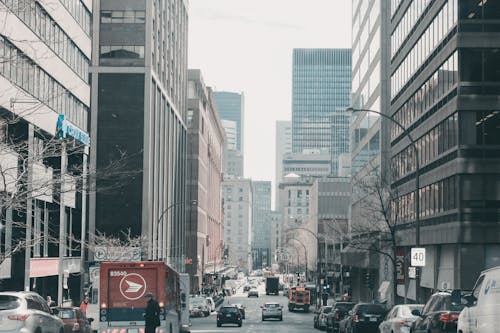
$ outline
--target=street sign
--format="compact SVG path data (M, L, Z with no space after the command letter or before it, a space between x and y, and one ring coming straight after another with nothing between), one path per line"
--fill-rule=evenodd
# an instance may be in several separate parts
M412 248L411 251L411 266L420 267L424 267L425 265L425 248Z
M411 266L411 267L408 268L408 277L412 279L415 279L416 277L416 267Z
M125 262L134 261L141 261L141 249L137 247L123 247L101 246L96 246L94 250L94 262L113 261L122 261L120 262L127 261Z

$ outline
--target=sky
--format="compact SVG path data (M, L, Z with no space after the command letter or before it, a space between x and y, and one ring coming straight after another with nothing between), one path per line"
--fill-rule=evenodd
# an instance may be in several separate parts
M275 166L275 124L277 120L291 120L292 48L351 48L351 0L189 0L189 37L188 60L189 68L201 70L205 83L218 91L244 92L245 98L245 129L244 176L256 180L272 180L274 190Z

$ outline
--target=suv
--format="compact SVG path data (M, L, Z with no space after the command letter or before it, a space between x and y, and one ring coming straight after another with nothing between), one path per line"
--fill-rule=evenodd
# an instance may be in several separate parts
M269 318L276 318L280 320L281 322L283 319L282 308L283 308L280 304L276 303L273 303L269 302L271 303L266 303L261 307L262 309L262 321L263 321Z
M332 307L332 311L327 315L326 325L326 329L328 333L335 333L339 332L339 322L344 319L350 310L354 307L356 303L352 302L342 302L340 301L335 303Z
M352 333L376 333L380 324L383 320L387 312L384 306L380 304L366 303L357 303L353 308L349 313L349 314L339 325L340 327L345 328L345 332Z
M415 333L425 332L426 333L457 332L457 322L460 313L465 306L459 302L458 303L452 300L452 292L446 291L441 291L432 295L423 308L421 312L413 309L412 314L418 317L411 326L410 332Z
M242 326L242 319L241 314L238 308L234 306L222 306L217 314L217 327L221 327L224 323L225 324L229 323L236 324L240 327Z
M0 292L0 320L2 333L27 332L52 333L64 333L63 321L52 313L45 300L39 294L32 292Z

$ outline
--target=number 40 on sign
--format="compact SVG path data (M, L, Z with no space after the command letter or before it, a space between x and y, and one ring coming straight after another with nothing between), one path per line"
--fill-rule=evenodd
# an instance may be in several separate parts
M426 266L425 265L425 248L412 248L411 251L411 266L420 267Z

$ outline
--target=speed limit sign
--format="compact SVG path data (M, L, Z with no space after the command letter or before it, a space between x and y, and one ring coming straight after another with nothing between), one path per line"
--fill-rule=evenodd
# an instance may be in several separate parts
M424 267L425 265L425 248L412 248L411 251L411 266L418 267Z

